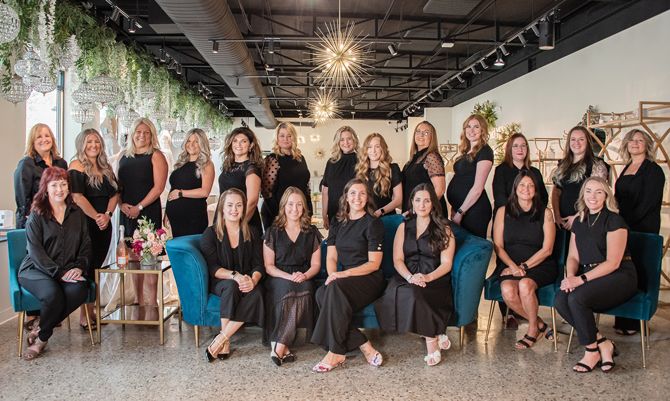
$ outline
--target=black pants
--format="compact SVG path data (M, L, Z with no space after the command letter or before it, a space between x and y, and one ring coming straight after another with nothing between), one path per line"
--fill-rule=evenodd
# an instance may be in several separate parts
M611 273L583 284L570 293L561 291L556 294L555 301L555 308L559 313L577 332L580 344L585 345L594 343L597 338L597 328L593 314L620 305L629 299L635 294L637 287L637 279L635 269L631 262L625 262L618 269Z
M45 275L42 279L30 279L19 277L19 283L23 287L39 300L41 305L40 314L40 328L39 337L41 341L46 341L52 336L54 327L85 302L87 297L89 284L85 281L73 283L64 282Z
M253 323L263 328L265 314L263 296L263 290L261 285L256 286L253 290L247 293L242 293L239 289L239 284L233 280L221 280L212 287L211 292L220 297L220 317L223 319L228 319L235 322Z

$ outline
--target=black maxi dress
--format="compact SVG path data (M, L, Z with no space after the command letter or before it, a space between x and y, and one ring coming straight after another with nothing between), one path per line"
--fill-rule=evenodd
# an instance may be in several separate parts
M218 179L220 194L231 188L235 188L240 190L246 195L247 194L246 181L247 176L252 175L256 175L261 179L261 167L250 160L248 160L241 162L234 162L229 170L221 172ZM257 207L249 222L248 221L249 226L255 228L258 233L263 233L263 228L261 222L260 214Z
M261 210L261 215L264 227L270 227L273 223L278 213L280 200L283 194L288 187L293 186L301 190L305 196L310 216L313 211L310 188L310 174L304 156L297 160L290 155L279 155L272 153L265 158L265 161L262 182L262 190L264 198Z
M103 175L103 180L99 187L93 186L89 181L85 173L74 170L69 170L70 186L70 192L82 194L89 202L94 209L99 213L105 213L110 199L116 195L117 191L106 176ZM112 222L110 222L105 230L100 230L94 219L87 216L88 226L88 230L91 241L91 249L92 253L89 262L87 277L93 277L94 269L99 268L103 265L110 247L112 235Z
M35 154L35 157L26 156L20 160L14 173L14 188L16 207L16 228L20 229L24 228L30 211L34 195L38 192L40 182L43 171L49 167L41 156ZM52 157L52 167L58 167L67 170L68 164L64 159Z
M251 291L247 293L242 293L237 282L231 279L219 279L215 277L216 271L222 266L239 274L252 276L255 271L264 274L264 268L262 260L262 244L259 234L252 229L250 241L244 241L241 229L239 235L240 240L237 248L232 248L227 235L224 235L223 240L219 241L212 225L204 231L201 238L200 247L209 269L209 291L220 297L220 318L238 322L252 323L263 327L265 313L262 286L261 282Z
M445 177L444 161L439 153L435 152L428 153L428 148L415 153L411 160L405 165L402 171L403 196L402 211L405 212L411 209L411 204L410 195L416 186L424 183L432 185L431 177ZM444 197L440 197L441 215L447 217L447 206Z
M451 180L447 189L447 198L451 207L455 210L459 209L465 200L470 190L475 183L477 164L481 161L493 161L494 156L493 151L489 145L484 145L472 159L466 155L459 158L454 165L454 172L455 174ZM486 238L487 229L492 216L492 210L491 203L485 189L480 196L463 216L460 225L471 233L482 238Z
M339 208L339 202L345 187L348 182L355 177L355 170L358 159L356 151L348 154L342 154L339 160L335 162L329 160L326 165L321 185L328 188L328 201L327 210L329 221L336 217Z
M534 218L531 211L523 212L516 218L511 215L506 208L506 212L504 217L503 240L504 250L517 265L528 260L533 255L542 248L544 239L544 232L543 228L545 208L537 212L537 218ZM533 280L539 288L552 283L556 281L558 272L556 262L551 255L538 265L526 271L525 276L499 275L507 267L499 258L497 261L496 275L498 275L501 282L505 280L520 280L524 278L528 278Z
M297 329L305 329L307 340L311 337L315 319L314 296L315 285L312 280L297 283L286 279L268 276L264 283L267 315L264 336L265 340L289 345L294 342ZM321 245L322 237L317 228L312 225L309 230L300 232L295 242L290 239L286 231L273 225L266 231L264 244L275 252L275 266L279 269L290 274L297 272L305 273L310 269L312 255Z
M374 181L373 174L376 169L369 168L367 176L368 182L368 194L372 195L376 209L382 208L392 201L393 189L397 186L402 184L402 174L397 163L391 163L391 178L390 176L391 184L387 194L378 194L374 189ZM392 215L396 214L396 209L391 210L384 210L384 215Z
M152 154L135 154L135 157L128 157L124 155L119 162L118 178L121 189L121 203L127 203L131 205L136 205L144 199L154 186L153 171ZM159 197L149 205L144 205L144 207L136 219L131 219L121 212L120 219L120 224L124 226L126 237L131 237L138 225L138 220L145 217L153 223L156 230L162 227L162 211Z
M446 332L448 322L453 310L453 305L451 279L451 272L435 280L430 282L423 288L409 283L397 274L392 277L383 296L375 304L376 313L382 329L386 331L404 333L409 332L431 338ZM417 239L416 219L412 218L404 223L404 236L403 251L406 265L411 274L429 274L440 266L440 251L433 251L430 242L429 229L425 230Z
M352 324L353 313L359 311L382 295L386 284L381 269L366 275L336 279L327 285L321 286L316 293L316 299L319 309L319 314L311 341L334 353L342 355L359 347L368 341L365 335ZM358 219L341 222L336 221L329 231L328 246L336 247L338 258L338 264L342 266L342 270L360 266L368 261L368 252L382 252L382 247L384 236L384 228L381 220L367 214Z
M167 202L165 212L169 220L172 230L172 236L175 238L182 236L196 234L202 234L208 225L207 204L207 198L193 198L181 197ZM202 188L202 177L196 177L197 166L195 162L189 161L171 173L169 180L171 190L187 190Z

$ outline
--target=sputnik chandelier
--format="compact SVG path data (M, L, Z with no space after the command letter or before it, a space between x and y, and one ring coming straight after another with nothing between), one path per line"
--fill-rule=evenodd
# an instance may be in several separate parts
M338 116L338 111L337 102L332 91L324 92L326 91L319 91L314 99L310 100L309 107L310 115L317 123L321 123L327 120Z

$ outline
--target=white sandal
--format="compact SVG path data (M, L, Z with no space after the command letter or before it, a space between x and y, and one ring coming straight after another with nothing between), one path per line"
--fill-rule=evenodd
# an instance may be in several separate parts
M449 350L451 347L451 342L447 334L441 334L438 336L439 348L442 350Z
M441 352L439 349L429 354L424 357L424 361L426 362L428 366L434 366L440 363L441 361Z

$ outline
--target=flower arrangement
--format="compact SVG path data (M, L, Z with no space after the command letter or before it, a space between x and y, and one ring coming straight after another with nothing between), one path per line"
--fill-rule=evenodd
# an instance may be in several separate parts
M143 217L138 220L138 226L133 233L132 242L132 249L139 258L140 256L142 264L155 264L157 256L163 252L165 244L167 240L167 234L165 230L161 228L156 230L153 222Z

